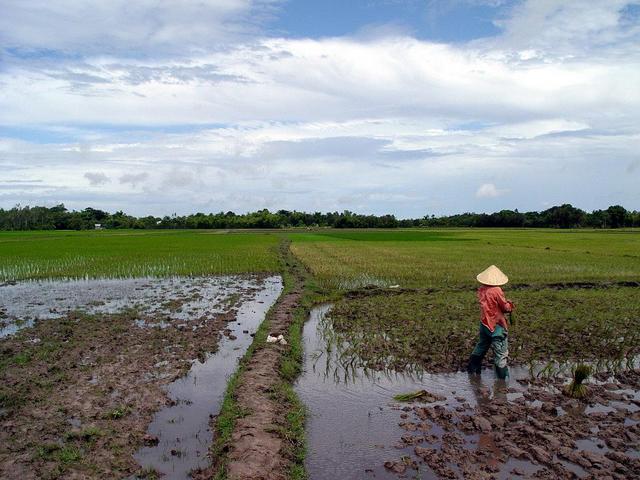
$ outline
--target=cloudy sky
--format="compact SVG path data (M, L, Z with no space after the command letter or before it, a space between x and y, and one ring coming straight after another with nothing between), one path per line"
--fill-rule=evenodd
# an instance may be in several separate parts
M141 215L260 209L343 210L410 217L503 209L540 210L566 201L587 210L618 204L640 210L640 3L621 0L355 0L347 2L339 0L0 0L0 206L65 204L69 208L93 207Z

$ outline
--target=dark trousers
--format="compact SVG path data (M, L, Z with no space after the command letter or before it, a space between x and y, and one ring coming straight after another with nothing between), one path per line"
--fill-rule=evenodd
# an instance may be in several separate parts
M509 374L507 366L508 352L508 344L507 331L500 326L497 326L493 333L485 326L481 323L480 328L478 341L470 357L468 369L470 373L480 373L480 368L483 359L490 348L494 351L494 364L497 376L502 379L507 378Z

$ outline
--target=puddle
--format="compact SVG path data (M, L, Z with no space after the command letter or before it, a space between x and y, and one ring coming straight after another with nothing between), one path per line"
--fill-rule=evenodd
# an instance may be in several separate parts
M573 451L600 458L615 450L626 454L629 462L638 457L636 435L629 429L630 441L620 450L606 445L621 434L619 428L635 425L638 414L636 376L627 376L629 383L625 388L625 373L621 374L621 383L610 379L606 383L593 378L591 383L595 391L592 403L588 404L562 396L561 387L568 379L556 368L556 383L529 381L546 370L545 365L510 366L511 379L507 382L496 379L492 369L483 370L481 377L465 373L429 374L412 367L410 373L378 372L363 369L357 359L348 356L349 349L331 329L324 317L331 305L314 308L304 328L304 370L296 385L296 391L308 409L306 470L312 480L375 478L388 479L408 478L425 479L467 477L478 469L494 478L546 475L555 465L578 477L594 474L599 466L585 467L546 452L543 442L557 443L550 451L558 452L568 435L575 437ZM430 403L398 403L393 398L396 394L425 390L440 399ZM506 405L521 418L512 428L505 425L509 417L505 409Z
M481 378L469 377L466 373L409 375L366 372L361 369L341 365L338 351L334 348L328 355L321 321L330 307L325 305L313 309L304 329L304 371L296 384L296 391L308 409L307 430L308 452L306 458L306 466L309 477L314 480L364 478L382 478L397 479L398 475L388 471L382 466L384 461L396 459L402 455L413 457L413 446L407 446L403 449L396 448L399 439L408 433L398 425L403 422L403 406L393 400L394 395L424 389L432 393L444 396L447 400L429 404L434 405L447 403L451 408L471 408L490 401L495 396L518 398L524 389L514 379L529 377L529 370L524 368L510 368L511 380L507 389L504 382L496 379L492 370L484 371ZM421 464L418 471L407 469L407 478L440 478L425 465ZM465 437L468 448L491 449L481 434ZM435 424L428 432L437 437L432 445L423 444L428 447L438 446L443 432ZM532 466L513 462L507 465L510 469L518 467L530 472ZM502 467L499 478L508 478L508 470Z
M510 480L516 478L520 478L524 476L526 478L535 478L534 475L543 468L539 465L536 465L529 461L512 458L509 458L496 477L500 480Z
M162 318L149 323L142 319L137 320L138 326L164 327L171 321L185 322L195 319L208 319L223 311L227 303L233 301L240 293L261 288L262 278L255 276L212 276L208 277L192 277L113 279L30 281L11 283L0 285L0 338L13 334L21 329L32 325L35 320L60 318L72 310L81 310L89 314L114 314L132 308L142 317Z
M563 459L560 459L554 456L554 459L562 464L565 469L574 474L576 478L585 478L588 474L581 466Z
M207 454L214 435L209 427L210 416L218 415L228 379L235 371L239 360L253 340L251 334L255 332L264 318L267 311L278 297L282 289L281 277L269 277L264 281L262 289L254 293L238 307L237 321L228 324L231 336L221 336L217 352L211 355L203 362L195 361L187 375L167 385L168 396L174 401L174 405L167 407L156 413L146 433L159 439L157 446L142 447L133 457L144 467L151 467L165 475L161 478L174 479L187 479L190 471L197 468L205 468L210 464Z
M610 450L603 441L594 437L590 437L592 438L576 439L575 443L578 450L585 451L600 453L606 453Z
M584 407L583 413L589 415L589 414L598 413L611 413L617 411L611 406L599 404L595 404L593 405L588 405L585 409Z

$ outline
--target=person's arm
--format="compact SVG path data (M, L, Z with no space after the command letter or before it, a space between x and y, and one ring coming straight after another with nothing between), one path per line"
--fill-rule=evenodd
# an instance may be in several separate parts
M503 312L508 313L506 312L511 312L515 307L514 303L506 299L506 298L501 288L497 293L497 301L499 306Z

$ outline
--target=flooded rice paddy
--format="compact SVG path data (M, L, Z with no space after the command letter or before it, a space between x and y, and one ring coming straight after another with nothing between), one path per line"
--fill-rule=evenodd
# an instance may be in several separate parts
M0 390L0 398L12 408L0 411L0 477L27 479L60 475L93 476L97 471L110 472L109 478L137 478L141 467L170 479L187 479L191 470L206 467L211 463L207 453L214 437L209 423L219 412L228 381L251 342L261 322L282 291L282 279L278 276L238 276L150 279L24 282L0 285L0 307L3 325L0 346L9 362L1 374L6 387ZM77 452L73 461L67 461L61 452ZM86 431L95 436L86 440Z
M145 326L145 317L157 319L150 325L165 326L170 322L188 321L197 318L210 318L223 311L228 304L233 302L243 290L258 287L261 281L259 277L235 276L214 276L210 277L192 277L70 280L66 281L30 281L0 284L0 338L32 325L33 321L60 318L72 311L78 310L91 314L114 314L133 308L140 316L139 326Z
M243 302L238 309L235 322L229 325L225 336L219 341L217 351L203 362L195 361L187 375L168 385L167 391L172 402L170 406L156 413L147 433L155 444L144 447L135 454L135 458L143 467L152 468L168 479L182 479L189 478L189 471L198 468L206 468L211 461L206 456L214 435L209 427L210 417L219 414L228 379L236 369L239 360L244 354L252 341L252 336L279 295L282 288L280 277L271 277L265 281L264 288Z
M324 317L330 307L326 305L313 309L304 329L304 371L296 385L297 392L308 408L307 430L308 452L305 466L312 480L375 478L519 478L539 475L545 478L584 477L603 468L618 469L625 478L635 478L638 454L640 390L637 385L612 384L603 379L597 395L590 404L564 399L560 392L561 384L530 385L531 370L512 367L510 382L498 381L491 370L483 371L482 376L470 376L466 373L432 374L417 372L412 375L365 371L340 356L340 346L332 345ZM396 395L424 389L433 395L430 402L399 403L392 398ZM626 435L627 443L614 453L617 435ZM549 451L536 451L536 445L553 444Z
M614 376L596 376L589 385L591 395L586 403L562 396L563 379L544 381L531 376L541 369L512 368L509 383L497 380L490 369L472 378L465 373L429 374L416 369L407 374L363 370L356 359L345 358L325 317L330 305L314 308L304 328L304 370L295 387L308 409L306 469L311 480L377 478L581 478L585 477L640 478L640 377L637 370ZM47 438L60 448L70 448L75 440L62 440L54 416L68 414L58 412L58 403L85 417L72 430L87 426L105 431L123 424L145 433L144 446L134 445L127 458L170 479L186 479L192 469L205 468L211 463L207 455L213 436L209 421L218 414L228 379L252 340L252 336L283 288L280 277L233 276L225 277L27 282L0 285L0 335L10 348L21 341L35 352L28 358L37 358L36 347L47 342L46 328L77 310L95 316L96 325L116 320L111 314L134 312L118 320L126 328L113 346L103 350L94 332L72 352L76 361L62 356L58 366L79 365L63 371L66 384L57 384L54 396L44 391L31 392L14 418L5 419L6 432L15 432L15 425L34 426L36 420L26 417L32 396L58 399L40 404L51 424L44 423ZM150 411L144 422L136 413L113 421L99 412L124 403L135 413L145 409L140 393L148 390L146 398L160 403L166 391L168 406ZM11 478L32 478L21 474L36 466L44 472L52 458L29 460L4 472ZM50 377L48 370L29 360L7 378L16 384L26 374ZM432 396L426 401L398 403L393 396L424 389ZM182 340L186 349L197 343L210 353L195 361L195 354L172 355ZM122 346L122 353L102 365L97 361ZM24 444L41 440L42 432L29 431ZM94 448L103 455L107 441L104 435ZM114 460L109 458L95 465L108 471ZM187 363L186 375L180 374L178 359ZM79 390L84 392L82 410L76 404ZM144 333L152 342L134 338ZM83 321L72 316L67 325ZM33 330L13 334L33 324ZM155 383L159 395L148 389ZM137 470L127 466L127 475Z

